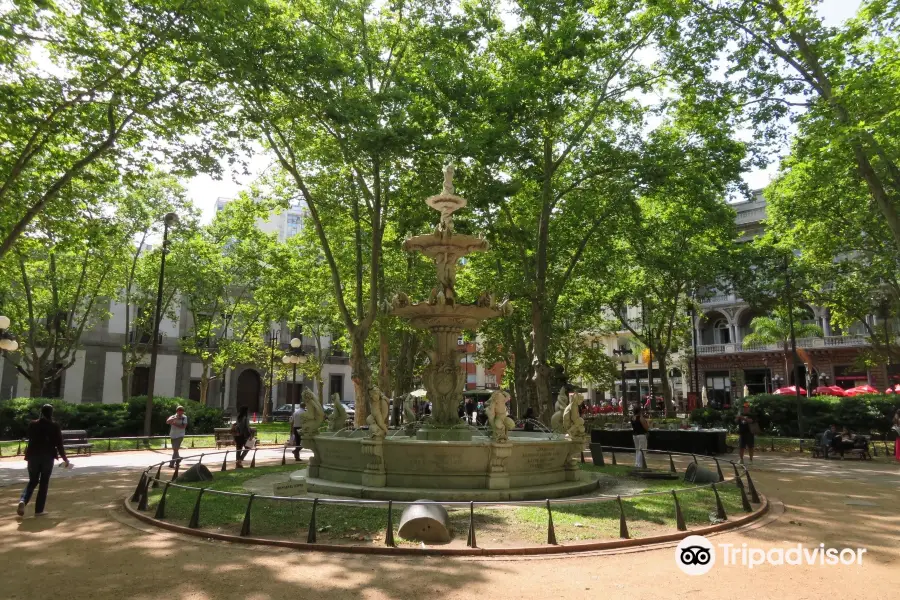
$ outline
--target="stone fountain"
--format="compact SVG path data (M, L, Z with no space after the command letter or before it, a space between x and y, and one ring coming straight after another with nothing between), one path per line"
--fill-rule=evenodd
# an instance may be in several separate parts
M406 430L389 431L387 426L388 400L375 385L369 389L369 429L317 432L312 425L304 430L303 443L314 452L307 470L297 472L296 477L305 477L310 491L363 498L413 500L427 496L436 500L486 500L491 501L550 498L585 493L598 484L579 469L576 460L585 442L584 422L578 416L578 405L584 400L577 394L570 397L563 428L556 433L512 431L514 424L507 414L508 394L499 390L492 395L486 409L490 432L479 431L458 419L458 412L467 373L461 368L456 341L464 330L476 330L484 320L510 313L512 307L505 301L498 305L490 294L484 292L473 305L459 302L454 285L458 260L470 253L488 251L489 243L481 237L453 233L453 213L466 206L466 200L454 193L452 165L445 168L443 191L425 201L442 215L433 233L411 237L402 244L406 251L421 253L435 261L437 282L426 300L416 303L400 292L392 300L391 314L408 320L414 327L431 331L435 343L422 379L433 408L431 418L411 436Z

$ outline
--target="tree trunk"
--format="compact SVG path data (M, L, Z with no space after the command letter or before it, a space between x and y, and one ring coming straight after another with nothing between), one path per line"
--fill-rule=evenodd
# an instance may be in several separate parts
M550 388L550 368L547 363L548 349L548 342L545 330L545 316L539 301L532 301L532 329L534 346L533 351L533 357L531 362L533 369L533 380L535 387L535 399L539 417L544 423L548 423L552 412L553 405Z
M123 352L123 374L121 379L122 391L122 401L125 402L130 398L131 381L131 377L132 371L127 367L126 362L124 358L124 350Z
M664 354L657 354L656 357L659 367L661 375L662 389L666 408L665 413L667 418L675 418L675 407L671 388L668 376L667 361L667 356Z
M208 370L207 365L203 365L203 370L201 374L200 385L200 403L203 407L207 405L207 401L210 378L208 374Z
M385 328L386 327L379 327L379 374L378 378L379 384L379 389L389 397L392 397L389 358L389 344Z
M365 342L368 331L361 331L358 327L350 334L351 342L351 352L350 363L356 397L354 422L356 427L366 426L366 419L369 413L369 397L368 390L371 380L371 374L365 351Z
M42 396L43 387L40 375L38 369L33 369L30 378L29 376L30 386L29 396L32 398L38 398Z

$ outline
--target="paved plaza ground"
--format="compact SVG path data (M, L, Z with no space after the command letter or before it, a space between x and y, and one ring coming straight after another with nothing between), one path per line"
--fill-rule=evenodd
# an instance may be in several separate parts
M220 543L167 533L133 521L122 509L122 498L134 490L137 468L166 458L162 452L133 452L74 459L75 470L55 469L48 504L49 516L19 518L13 513L25 473L22 460L0 459L0 531L1 597L5 599L142 599L161 598L182 600L231 599L254 600L316 598L440 598L444 600L559 598L733 598L746 599L900 598L900 466L883 458L874 462L825 461L792 455L771 454L758 457L753 470L758 489L774 500L772 514L748 528L711 537L713 543L745 544L765 549L797 545L866 548L862 566L765 566L753 568L717 564L709 574L691 577L676 568L673 545L624 553L600 553L539 558L409 558L304 552Z

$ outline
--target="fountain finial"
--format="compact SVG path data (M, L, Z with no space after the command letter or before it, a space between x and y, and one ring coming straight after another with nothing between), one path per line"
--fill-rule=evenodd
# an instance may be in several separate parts
M453 184L453 179L455 171L454 165L452 163L448 163L444 168L444 174L443 193L449 195L453 195L455 192Z

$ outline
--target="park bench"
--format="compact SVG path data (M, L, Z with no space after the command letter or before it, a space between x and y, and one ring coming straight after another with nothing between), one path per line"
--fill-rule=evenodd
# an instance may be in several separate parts
M226 428L215 428L214 432L216 448L225 447L235 445L234 439L230 427ZM251 428L251 435L256 438L257 432L256 428Z
M64 430L60 433L62 434L63 445L66 450L74 450L77 456L83 452L90 456L92 451L92 444L89 443L86 430Z
M842 459L847 456L851 456L863 460L871 460L871 456L869 452L869 438L863 436L866 440L866 446L862 448L845 449L842 454L829 445L823 443L823 434L817 434L815 443L811 449L814 458L823 458L828 459L831 455L836 454L841 455Z

